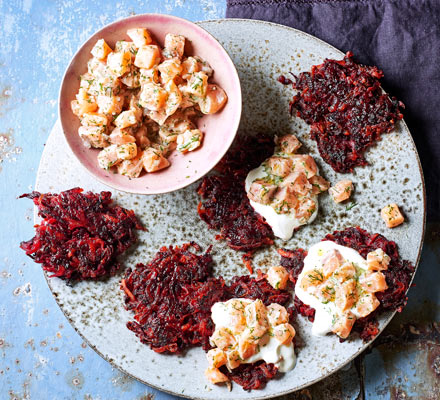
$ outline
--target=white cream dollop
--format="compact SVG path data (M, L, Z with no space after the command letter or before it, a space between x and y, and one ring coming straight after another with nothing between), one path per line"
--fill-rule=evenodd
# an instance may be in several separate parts
M271 227L274 233L274 235L286 241L290 239L293 235L294 230L300 226L313 222L317 215L319 206L318 201L318 195L313 195L309 197L317 204L315 210L311 216L307 221L300 219L295 216L295 210L289 213L283 214L278 214L272 206L258 203L254 201L250 200L250 204L257 213L264 217L266 221ZM250 171L247 176L245 182L245 189L248 193L252 183L257 179L266 177L267 175L263 166L260 166Z
M301 280L308 272L312 271L316 268L321 268L323 264L323 259L330 250L334 249L339 251L345 260L355 265L356 269L362 271L367 271L367 261L355 250L351 248L339 245L331 241L322 241L309 248L308 253L304 260L304 266L302 271L299 276L295 286L295 294L302 302L316 310L312 330L312 334L316 336L323 336L332 331L334 317L340 313L334 302L323 303L320 299L304 290L300 285ZM359 315L353 307L350 311L359 318Z

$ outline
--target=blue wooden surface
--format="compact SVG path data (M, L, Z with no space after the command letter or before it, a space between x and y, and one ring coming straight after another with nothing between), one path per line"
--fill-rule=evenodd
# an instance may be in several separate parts
M168 13L196 21L223 17L225 13L225 0L162 0L78 1L16 0L0 2L0 176L0 244L0 399L129 399L148 400L154 397L159 400L172 398L133 380L113 368L85 345L65 319L51 295L40 268L31 262L18 247L19 242L32 236L32 206L29 200L17 200L18 195L32 190L40 157L44 144L57 117L57 95L63 72L75 50L93 32L109 22L134 14L147 12ZM431 224L416 281L417 286L411 289L408 306L382 335L370 353L362 356L357 362L338 375L301 393L314 399L347 398L386 399L406 395L410 397L433 399L439 398L440 352L438 329L440 299L439 289L439 227ZM300 398L296 395L287 398Z

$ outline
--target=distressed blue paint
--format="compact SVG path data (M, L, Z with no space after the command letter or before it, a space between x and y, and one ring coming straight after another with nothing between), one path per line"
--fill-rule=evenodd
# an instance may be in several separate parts
M4 342L0 347L0 399L16 398L21 399L119 399L140 399L149 394L156 394L156 399L163 400L172 398L123 375L86 346L64 317L53 299L39 267L31 262L18 247L20 240L32 238L32 203L28 200L16 200L17 196L32 189L44 143L57 117L56 104L59 86L64 70L75 51L92 32L113 21L130 15L148 12L169 13L195 21L224 17L225 11L224 0L178 0L62 1L34 0L0 2L0 94L7 92L0 99L0 135L13 128L14 147L19 146L23 153L15 155L16 161L3 160L0 166L0 220L4 223L0 233L0 337ZM17 293L16 289L28 283L32 286L30 293Z
M6 147L11 156L0 163L0 220L3 224L0 234L0 369L0 398L35 399L140 399L149 394L157 394L156 399L169 399L173 397L158 392L121 374L85 345L61 313L47 286L40 269L18 249L19 241L32 237L32 203L28 200L16 200L17 196L32 189L41 153L48 134L56 119L56 103L59 84L64 70L70 58L79 46L93 31L118 18L146 12L171 13L194 21L223 17L225 12L224 0L179 0L61 1L36 0L0 1L0 135L11 131L14 142ZM393 355L392 360L385 360L380 346L365 357L366 375L366 399L386 399L390 397L390 386L397 386L416 397L420 394L420 374L413 376L414 360L420 353L411 346L402 345ZM439 320L440 293L437 282L439 260L438 249L439 241L433 241L425 248L416 282L417 286L411 290L409 304L405 311L392 325L410 321L422 325L428 321ZM392 371L399 371L409 379L399 381ZM342 375L340 379L343 392L349 385ZM426 299L431 301L427 315L419 310L427 310ZM311 392L318 393L322 384L318 384ZM4 155L0 143L0 158Z

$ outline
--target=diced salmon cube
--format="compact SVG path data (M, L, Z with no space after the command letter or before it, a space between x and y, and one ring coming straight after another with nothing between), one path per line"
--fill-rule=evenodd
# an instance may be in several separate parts
M92 147L97 148L103 148L107 146L108 142L104 136L105 130L102 126L79 126L78 133L82 140L87 144Z
M282 344L286 345L290 345L296 333L294 328L293 327L293 326L288 323L284 323L278 325L273 328L272 332L274 337Z
M131 52L113 52L107 55L107 65L113 73L117 76L121 76L128 72L129 72L131 63Z
M332 330L332 331L340 337L344 339L348 337L356 320L356 316L351 312L349 311L345 313L344 313L340 316L337 317L333 325Z
M356 304L355 308L358 314L359 314L359 318L362 318L368 315L376 309L380 304L379 300L378 300L374 294L368 293L360 297Z
M166 168L170 165L169 161L158 151L152 148L147 148L144 152L142 157L144 169L148 172L154 172Z
M333 186L328 189L330 195L335 203L339 203L343 201L348 199L351 196L353 188L353 184L351 180L342 180L338 182Z
M173 33L168 33L165 37L164 48L165 46L164 53L165 57L173 57L182 58L184 53L185 41L185 37L181 35L171 34Z
M144 28L133 28L135 29L131 29L127 30L127 34L133 42L138 48L144 45L148 45L152 43L152 39L148 31Z
M247 194L248 198L251 200L261 204L266 204L270 203L275 193L277 186L273 184L266 182L261 179L256 179L251 185Z
M331 184L322 177L318 175L316 175L312 177L309 180L312 186L312 194L316 195L321 193L329 189L330 185Z
M219 368L223 365L225 365L227 361L227 358L225 353L222 349L216 348L209 350L206 355L208 362L208 363L210 367Z
M257 299L245 307L245 311L244 311L246 322L247 327L254 327L261 326L267 329L268 325L267 312L266 308L261 300Z
M300 287L305 290L306 290L310 287L315 287L323 283L324 279L323 273L322 271L315 268L314 270L308 271L305 273L300 282Z
M148 83L144 84L140 93L140 97L139 102L141 106L154 111L158 111L165 107L166 102L168 97L168 92L163 88L159 85L154 83Z
M120 160L128 160L133 158L136 157L137 153L137 148L136 143L132 142L130 143L122 144L117 146L117 155Z
M312 186L308 180L306 174L303 172L292 172L287 176L283 182L283 186L288 185L292 188L293 192L299 195L304 196L308 195L312 189Z
M404 222L404 218L397 205L398 204L392 203L383 208L381 212L381 215L386 224L387 228L393 228L403 223Z
M117 41L115 45L115 52L119 52L123 53L128 52L131 54L132 60L133 60L137 52L137 47L134 42L126 41Z
M163 125L159 130L159 136L162 142L176 142L178 135L178 134L169 130Z
M108 120L107 116L101 113L84 113L81 119L81 124L84 126L98 126L102 127L107 128L108 124Z
M80 88L76 96L76 98L81 104L81 102L85 102L89 100L92 100L89 95L86 89L84 89L80 87Z
M116 96L98 95L97 98L97 104L99 107L99 112L104 114L115 115L121 113L124 102L124 96Z
M93 101L83 101L79 102L78 100L75 100L71 101L71 108L73 113L79 117L83 116L86 113L92 113L98 110L98 104L97 104Z
M124 160L117 165L118 173L129 178L137 178L140 174L142 170L143 166L142 156L143 152L138 150L136 157L129 160Z
M322 260L324 277L327 279L330 276L334 273L336 269L340 267L343 263L344 259L341 254L337 249L330 249L326 254Z
M138 50L135 58L134 65L139 68L148 69L153 68L154 66L159 64L161 57L161 53L159 47L155 45L141 45Z
M173 59L167 59L160 64L159 64L157 68L160 73L161 80L163 84L167 83L168 81L172 80L181 73L182 69L182 66L179 59L171 58Z
M87 93L92 84L95 78L95 77L88 72L80 76L80 89L84 89Z
M270 325L274 326L279 324L286 323L289 321L289 316L287 312L286 308L277 303L273 303L266 307L267 311L267 317Z
M115 76L108 70L104 76L96 77L92 82L88 90L89 93L95 96L103 95L107 96L120 95L121 89L121 83L119 78Z
M228 304L228 316L229 318L227 327L231 332L235 334L240 333L244 329L246 325L245 308L247 303L240 300L230 300Z
M183 79L189 79L191 75L195 72L199 72L200 68L199 63L197 59L193 57L187 57L182 63L182 68L181 75Z
M218 328L220 329L216 329L210 338L210 343L215 346L223 350L230 348L231 348L236 345L236 341L234 337L227 329L223 328Z
M98 163L100 167L100 168L109 170L108 169L117 164L121 161L118 157L117 152L117 145L110 145L99 152L98 157Z
M194 129L183 132L183 134L179 134L176 141L177 145L177 151L184 153L195 150L200 146L203 139L203 133L198 129Z
M197 56L193 57L198 61L200 71L204 72L208 77L212 76L213 72L213 70L207 61L203 60L201 57Z
M203 72L195 72L195 73L191 75L190 79L188 80L187 87L186 91L191 94L198 97L205 97L205 96L207 92L208 84L208 76Z
M356 269L354 265L350 262L345 262L345 263L334 271L334 277L341 283L349 279L351 279L355 277L356 273Z
M91 54L98 59L103 60L107 57L107 56L112 50L105 41L104 39L99 39L94 46L91 51Z
M292 170L292 159L283 157L275 156L271 156L266 162L267 166L271 169L273 174L281 177L285 177L289 175Z
M220 87L218 85L208 84L205 97L199 100L200 111L205 114L213 114L219 111L226 104L227 100L227 96L225 91Z
M367 254L367 260L368 270L371 271L378 271L387 270L391 259L382 249L379 248Z
M294 155L291 157L293 161L293 166L292 171L298 173L302 172L305 173L306 177L310 180L317 172L317 167L315 162L312 156L308 155Z
M315 201L311 199L305 198L307 199L300 199L298 207L295 211L295 216L299 219L304 221L308 221L315 212L316 210L317 205Z
M128 87L133 89L138 88L141 86L140 75L139 69L135 66L131 66L129 72L128 72L121 78L121 82L127 86Z
M87 62L88 74L92 75L94 78L106 76L109 72L109 68L105 62L94 57Z
M237 349L231 349L233 350L226 351L227 362L226 364L229 370L230 369L231 370L236 368L241 364L241 360L242 360Z
M335 304L341 311L345 311L351 308L355 303L357 299L356 281L353 279L349 279L344 282L339 286L335 287Z
M153 110L148 110L146 111L146 115L153 121L155 122L160 126L164 124L168 117L164 109L162 109L157 111Z
M274 199L275 199L274 206L275 211L279 214L287 214L292 212L298 205L298 200L296 194L291 186L283 186L278 188L275 194Z
M289 278L289 275L286 269L282 266L272 266L267 272L267 280L272 287L276 289L284 289L287 287L287 283Z
M322 302L327 302L334 301L335 299L336 291L335 286L332 281L328 280L321 284L318 288L318 289L315 293L324 301Z
M300 142L295 135L291 134L287 134L278 138L277 143L280 148L280 151L284 153L290 154L294 154L301 146Z
M159 83L160 79L159 72L156 66L154 67L149 69L145 69L143 68L139 69L139 80L141 84L142 85L146 83Z
M244 360L252 356L256 353L257 348L257 344L248 342L247 340L240 338L238 344L238 353L241 359Z
M182 101L182 96L178 88L174 82L173 80L169 80L165 85L165 89L168 93L168 95L165 106L165 110L166 114L170 116L171 115L175 113L179 108Z
M221 372L218 368L210 367L204 372L206 377L211 383L215 384L220 383L227 382L229 381L228 377Z
M129 127L137 124L138 122L136 114L137 113L133 110L128 110L120 113L116 119L114 121L115 126L121 129Z
M124 130L122 130L119 128L115 128L112 132L109 137L109 142L113 144L117 144L119 145L129 143L134 143L136 142L136 138L128 133Z
M180 106L181 109L186 109L190 107L193 107L198 105L202 98L196 96L189 92L189 88L188 85L179 85L178 87L182 95L182 102Z
M388 288L384 274L380 272L367 273L362 279L361 277L360 281L361 287L367 292L372 293L384 291Z
M265 335L269 327L265 327L261 325L258 325L250 327L244 329L241 333L238 341L239 343L243 342L247 342L253 344L258 344L262 341L263 337L267 338L266 337Z

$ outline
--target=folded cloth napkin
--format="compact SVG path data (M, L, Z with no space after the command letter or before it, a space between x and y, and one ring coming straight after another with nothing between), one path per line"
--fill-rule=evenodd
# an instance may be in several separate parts
M414 138L420 157L424 171L428 196L428 221L440 221L440 136L438 124L440 119L440 0L434 0L252 0L227 0L227 17L264 20L283 24L304 31L324 40L344 52L352 51L356 60L364 64L375 65L384 71L383 87L389 93L405 103L404 117Z

